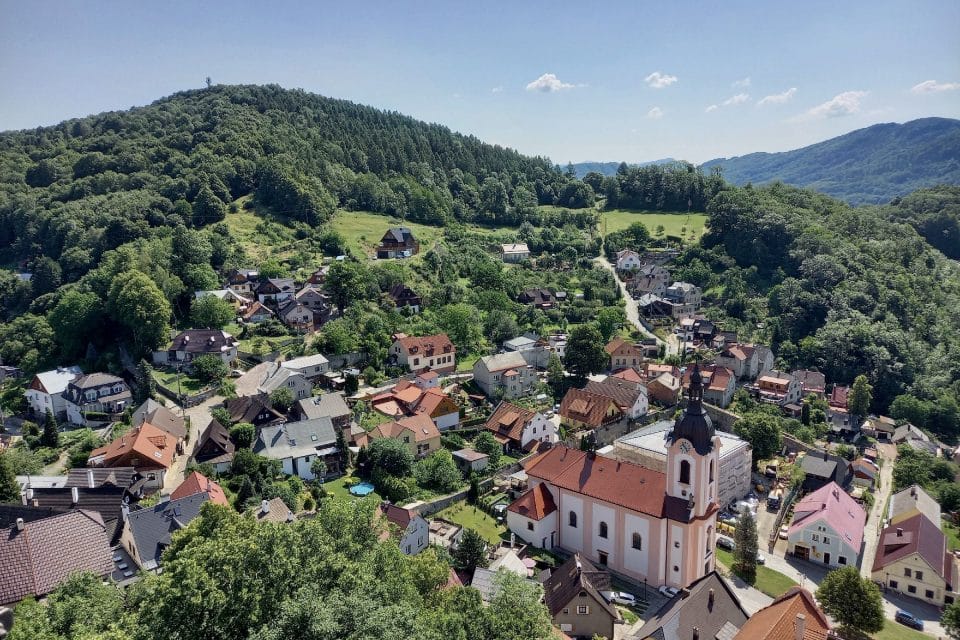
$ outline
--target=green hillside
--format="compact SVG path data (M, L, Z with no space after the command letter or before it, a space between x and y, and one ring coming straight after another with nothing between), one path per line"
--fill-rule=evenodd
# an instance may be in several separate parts
M739 157L715 159L703 164L704 171L722 167L724 179L736 184L759 184L778 181L797 186L808 187L854 204L883 203L921 188L942 184L960 185L960 121L946 118L924 118L901 124L890 123L871 126L816 144L792 151L777 153L754 153Z

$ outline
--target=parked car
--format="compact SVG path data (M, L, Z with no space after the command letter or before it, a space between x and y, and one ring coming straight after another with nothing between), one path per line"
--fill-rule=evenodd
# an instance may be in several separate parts
M671 599L679 593L679 589L665 585L658 588L659 593L666 597Z
M788 540L789 529L789 525L784 525L780 527L778 535L779 539L784 540Z
M899 623L917 630L923 631L924 626L923 621L907 611L901 610L896 610L895 619Z
M761 565L765 565L765 557L758 551L756 555L756 560L757 564Z
M716 546L722 548L727 549L732 551L736 548L736 544L734 540L728 536L718 535L716 538Z
M630 593L619 591L615 591L613 592L605 592L605 595L608 594L608 600L614 603L629 606L636 606L636 597Z

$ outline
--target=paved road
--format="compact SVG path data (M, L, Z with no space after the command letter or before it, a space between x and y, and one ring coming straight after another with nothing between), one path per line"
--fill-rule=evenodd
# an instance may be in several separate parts
M878 444L877 448L883 460L883 465L880 470L880 487L875 493L875 501L867 520L864 537L865 545L861 565L861 574L867 578L871 578L871 571L875 557L878 540L885 515L883 511L893 486L892 475L894 465L897 454L897 450L894 445L886 444Z
M165 477L164 492L169 494L183 482L185 468L197 444L200 435L212 419L209 409L224 402L224 396L214 395L195 407L187 408L184 413L190 420L189 432L184 454L177 456ZM180 416L180 408L167 398L162 399L170 409Z
M617 276L615 268L603 255L594 258L594 262L612 273L626 302L626 315L629 322L642 334L648 338L654 339L658 345L667 344L643 324L640 318L637 304L635 300L628 291L626 286Z

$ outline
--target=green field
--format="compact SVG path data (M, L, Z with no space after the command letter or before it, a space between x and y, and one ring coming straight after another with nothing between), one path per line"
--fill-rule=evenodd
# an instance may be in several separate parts
M798 584L788 576L762 565L758 565L755 583L753 585L756 589L773 598L777 598L791 588ZM717 561L729 569L733 563L733 554L728 550L717 548L716 553Z
M296 241L292 230L282 224L257 215L253 209L244 209L243 206L250 196L245 196L234 202L238 207L238 211L234 213L228 213L224 221L233 237L237 240L252 259L258 262L271 257L278 259L283 259L294 253L294 249Z
M175 370L154 370L153 375L154 379L167 388L175 392L178 390L178 372ZM197 393L205 388L205 385L195 378L192 377L182 372L179 376L179 388L182 393L189 395Z
M474 529L484 537L490 544L498 544L506 532L506 527L498 524L491 516L478 507L462 502L451 506L436 514L436 518L441 518L468 528Z
M634 222L640 222L644 224L652 236L656 238L656 230L661 224L664 228L664 235L682 236L685 242L697 242L703 236L707 215L700 213L682 214L684 213L636 212L616 209L602 212L600 226L601 233L605 235L626 228ZM682 233L685 226L686 232Z
M359 500L360 498L349 493L349 490L345 484L349 481L353 481L353 475L346 475L323 484L324 489L335 497L350 500ZM373 497L377 502L382 501L382 497L376 492L372 492L367 497Z
M879 632L870 636L876 640L930 640L932 636L924 633L904 626L892 620L886 619L884 624L884 628Z
M368 212L350 211L339 211L334 217L331 223L332 228L344 237L348 248L357 255L375 256L376 248L384 234L389 228L402 225L409 227L420 244L421 255L431 247L442 234L443 228L402 221L397 218ZM416 256L414 260L420 259Z

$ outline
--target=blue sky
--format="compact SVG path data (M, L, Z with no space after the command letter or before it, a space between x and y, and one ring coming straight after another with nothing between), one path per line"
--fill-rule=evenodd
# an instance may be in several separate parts
M645 161L669 156L699 162L715 157L796 148L878 122L902 122L924 116L960 117L960 2L948 1L658 2L587 3L541 2L366 2L60 2L0 0L0 130L47 125L72 117L148 103L175 91L202 86L207 75L217 83L275 83L398 111L561 163L590 160Z

